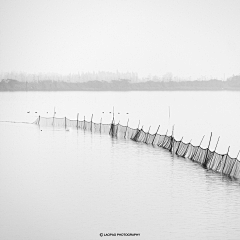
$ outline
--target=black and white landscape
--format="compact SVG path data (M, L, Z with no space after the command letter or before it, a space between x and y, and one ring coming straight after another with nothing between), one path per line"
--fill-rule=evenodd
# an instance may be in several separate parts
M240 96L240 50L239 46L240 38L240 2L233 0L228 1L168 0L74 0L70 1L44 0L19 1L15 0L1 0L0 5L0 239L15 240L116 239L120 238L143 239L190 239L239 239L240 204L239 159L240 114L239 110ZM196 152L181 148L189 154L177 154L184 142ZM203 164L195 159L204 159ZM148 139L157 137L155 142Z

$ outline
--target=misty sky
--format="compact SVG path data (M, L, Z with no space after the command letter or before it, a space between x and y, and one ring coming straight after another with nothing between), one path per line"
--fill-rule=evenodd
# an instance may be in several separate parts
M187 76L198 77L205 76L223 79L225 72L225 77L240 73L240 0L123 0L0 0L0 72L19 71L32 73L47 72L53 72L63 74L93 71L117 71L124 72L129 71L139 73L139 76L156 75L162 75L169 72L182 77Z

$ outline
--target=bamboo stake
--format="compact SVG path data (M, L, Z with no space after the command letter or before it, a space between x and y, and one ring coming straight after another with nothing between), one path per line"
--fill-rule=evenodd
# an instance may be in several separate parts
M172 137L174 133L174 126L173 124L172 131Z
M193 159L195 157L198 152L199 149L203 140L205 136L205 134L202 138L200 143L197 149L192 157ZM203 162L203 164L204 164L204 163Z
M183 155L183 157L185 157L187 153L192 140L192 138L188 144L188 146Z
M139 119L139 123L137 128L136 131L135 135L131 138L133 141L136 141L140 131L139 129L140 121Z
M181 141L182 143L183 138L183 136L180 141L177 149L176 152L177 153L179 148L180 146ZM177 154L177 155L178 155L179 154Z
M204 135L201 140L200 144L198 145L200 146L205 136L206 135Z
M227 155L226 153L225 157L226 155L224 165L222 169L222 173L224 173L224 169L226 164L226 160L230 149L230 145L228 148Z
M138 136L139 141L143 142L142 141L141 139L142 137L142 132L144 132L143 128L144 126L143 124L142 127L140 131L139 132L139 138Z
M158 131L160 127L160 125L159 125L156 132L153 140L152 145L154 145L154 142L157 135Z
M147 139L148 141L149 132L151 127L150 125L146 138L145 142L147 145Z
M239 155L240 151L239 149L239 151L236 158L237 159Z
M217 147L220 137L219 135L216 146L215 145L214 153L216 151Z
M120 122L120 119L117 125L116 132L116 139L118 135L118 130Z
M114 119L114 105L113 107L113 121Z
M126 139L126 137L128 126L129 120L128 118L126 129L124 138Z
M79 113L77 113L77 130L78 128L78 121Z
M168 130L167 128L166 135L165 133L164 138L162 144L164 144L165 140L166 136L167 137ZM162 145L157 145L160 146Z
M208 148L208 151L210 146L212 135L212 131L211 133L209 142L207 150Z
M139 119L139 123L137 129L139 129L140 121Z
M141 141L142 131L145 131L143 129L144 125L142 125L142 127L139 131L138 140Z
M217 147L220 137L219 135L217 142L213 153L215 154ZM208 165L211 165L211 160L212 162L213 156L212 159L211 158L208 162ZM207 149L207 153L206 156L207 158L208 151Z
M92 123L93 115L92 113L91 120L91 133L92 131Z
M174 126L173 124L172 130L171 143L171 150L173 157L174 155Z
M53 125L54 127L54 123L55 113L55 105L54 107L53 120L52 126Z
M209 142L207 149L206 155L204 161L202 165L204 168L207 168L207 165L209 161L207 157L208 157L208 154L209 150L212 137L212 133L211 131Z
M237 157L238 158L240 151L239 149L239 151L236 158L235 157L235 161L229 174L231 177L232 173L232 172L237 161L238 161Z
M114 126L115 122L114 117L114 106L113 108L113 117L111 125L109 132L109 134L113 137L114 136L114 132L113 132L115 124Z

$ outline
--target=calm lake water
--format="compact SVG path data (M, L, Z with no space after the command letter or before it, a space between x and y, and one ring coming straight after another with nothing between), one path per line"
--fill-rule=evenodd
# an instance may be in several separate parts
M174 157L166 150L122 139L113 139L108 135L102 135L74 129L68 131L64 129L39 127L31 124L0 122L0 239L9 240L18 240L87 239L115 239L119 237L107 236L100 237L99 233L140 233L140 236L118 238L145 239L240 239L240 182L231 180L219 174L207 171L197 164L183 158ZM183 136L183 141L188 142L192 139L193 145L198 145L204 134L203 148L208 145L210 132L214 132L210 148L214 149L219 135L220 139L216 152L226 153L229 145L231 146L229 156L236 157L240 148L240 107L240 92L0 92L0 121L33 122L39 115L52 117L54 106L56 110L56 117L67 117L75 120L79 112L79 120L90 120L93 113L93 121L110 123L114 105L116 122L126 125L129 117L129 127L137 127L140 119L145 131L151 126L150 132L154 133L160 123L160 133L171 132L174 124L174 135L178 140Z

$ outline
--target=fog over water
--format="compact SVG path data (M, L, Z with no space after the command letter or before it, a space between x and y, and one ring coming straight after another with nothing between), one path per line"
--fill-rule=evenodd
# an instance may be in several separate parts
M219 174L207 171L197 164L183 158L174 157L166 150L122 139L112 139L109 135L93 134L89 132L73 129L69 131L59 128L40 128L36 125L1 122L0 127L0 239L101 239L99 233L140 233L139 239L239 239L240 202L239 181L233 181ZM115 110L116 121L125 125L129 117L129 127L137 126L140 119L146 131L151 124L151 132L155 132L159 124L161 125L159 133L164 133L175 124L175 137L180 139L183 135L186 143L192 139L193 144L197 145L205 133L206 138L201 146L207 146L211 130L213 134L213 140L210 148L214 149L218 136L221 136L217 151L225 154L230 144L230 156L235 157L239 150L239 127L240 115L238 111L239 94L234 92L34 92L3 92L0 99L0 120L33 122L39 115L52 117L54 106L56 110L56 117L65 117L75 120L79 112L79 119L90 119L93 113L93 122L99 122L102 117L104 123L111 122L113 105ZM108 237L109 240L117 237Z

